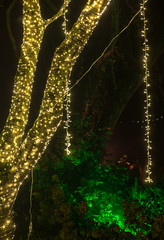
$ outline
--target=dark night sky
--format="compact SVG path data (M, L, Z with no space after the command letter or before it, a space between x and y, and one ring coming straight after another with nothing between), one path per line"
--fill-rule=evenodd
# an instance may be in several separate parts
M107 146L110 146L109 151L114 152L114 157L118 158L124 154L127 154L130 161L134 161L138 158L144 167L145 161L145 154L144 129L141 122L138 124L131 121L144 120L143 108L143 101L142 97L143 93L143 86L141 86L137 92L132 98L126 107L119 120L114 131L114 134L111 143ZM17 62L8 33L6 26L6 11L10 1L4 0L6 1L0 0L0 72L0 130L2 128L8 113L13 85L13 77L16 71ZM161 119L152 123L152 131L153 149L152 154L155 173L161 175L164 168L164 154L163 150L164 138L163 133L164 127L164 119ZM20 48L22 32L21 15L21 5L19 0L14 10L11 15L13 32L19 52ZM157 101L155 106L152 101L153 113L153 118L159 118L164 115L163 104ZM161 73L163 73L164 65L164 56L161 54L155 66L151 70L153 77L153 81L156 81L155 71L154 68L160 69ZM97 51L97 46L100 45L99 38L94 42L92 50L94 53L95 51L94 47L96 47L97 54L100 54L109 41L110 38L105 31L104 43ZM161 12L163 0L152 1L150 0L150 5L154 10L153 14L156 15ZM51 39L46 46L40 58L46 54L50 54L55 47ZM43 90L40 88L33 98L35 99L42 94ZM55 28L58 32L62 32L59 23L58 23ZM57 45L62 39L61 35L55 39ZM37 70L38 77L42 76L42 71ZM39 69L45 69L46 65L41 64ZM42 86L45 84L46 73L43 78ZM163 35L164 33L160 32L157 36ZM99 29L95 34L99 35ZM89 64L93 61L91 57ZM101 29L105 28L102 24ZM90 42L88 46L92 46ZM160 24L164 24L162 21ZM53 27L52 25L51 30L52 31ZM164 79L160 80L164 82ZM35 100L34 105L35 107Z

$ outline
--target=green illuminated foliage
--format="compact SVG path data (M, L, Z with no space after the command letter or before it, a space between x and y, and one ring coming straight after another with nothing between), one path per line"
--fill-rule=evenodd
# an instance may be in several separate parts
M135 180L135 185L132 189L132 198L138 202L141 206L145 206L147 210L146 209L147 215L151 218L153 218L153 216L159 214L163 214L164 212L164 193L163 189L155 186L143 187L137 187L136 182Z
M86 219L93 219L95 223L97 223L99 227L102 224L104 224L109 227L112 223L116 222L122 230L125 226L124 227L125 218L123 212L122 203L122 199L126 196L127 192L126 187L129 181L129 177L128 177L126 169L122 168L117 168L103 167L100 165L94 168L88 178L84 181L82 186L78 187L77 192L81 194L87 203L88 207L88 211L86 214ZM121 191L122 188L126 191Z
M33 209L33 217L34 223L32 240L40 239L45 240L49 240L53 239L58 240L75 239L80 240L87 239L92 240L96 239L101 240L124 240L150 240L158 238L162 240L163 234L163 219L164 199L163 188L152 186L140 186L137 181L136 177L135 182L129 169L119 164L110 164L110 166L103 166L100 164L101 154L101 147L103 135L103 130L99 129L96 133L88 130L89 124L89 118L83 129L79 129L79 133L83 131L82 137L77 142L77 146L72 147L71 156L58 156L55 151L49 152L44 156L44 160L39 163L35 169L34 174Z

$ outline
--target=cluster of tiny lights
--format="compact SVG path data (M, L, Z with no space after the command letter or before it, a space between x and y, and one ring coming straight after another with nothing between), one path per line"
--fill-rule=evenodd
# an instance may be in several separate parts
M140 124L145 123L145 120L128 120L124 121L126 120L122 120L118 122L121 124L127 123L132 124L137 124L135 123ZM156 118L152 118L151 117L150 122L155 123L164 119L164 116L160 115L162 116L160 116Z
M145 114L146 128L145 126L146 134L145 132L146 138L145 140L147 144L147 162L146 173L147 175L145 181L146 182L150 183L154 181L152 180L151 175L151 171L152 163L151 152L152 146L151 148L150 131L150 125L151 117L150 113L151 99L149 92L149 85L150 87L149 80L149 72L148 65L149 49L147 36L147 32L148 28L147 25L146 12L146 8L145 3L146 5L147 0L143 0L142 4L141 5L141 20L143 21L143 25L142 36L144 40L143 43L143 50L144 56L143 61L144 75L145 91L144 89L145 97Z
M67 23L68 21L66 17L66 13L68 12L68 4L67 7L64 12L63 15L64 20L62 25L63 31L65 35L65 37L66 37L68 33L67 28Z
M70 133L69 131L71 119L71 109L70 111L71 97L70 88L71 82L69 77L66 81L66 91L65 96L66 94L65 105L66 114L65 127L66 131L65 144L66 148L65 149L67 155L70 155L71 138L72 138ZM68 12L68 5L67 8L65 10L63 15L64 19L62 26L63 27L63 31L65 35L66 38L68 33L67 28L67 23L68 21L66 17L66 13Z
M66 132L65 143L66 147L65 150L67 155L70 155L71 138L72 138L70 133L69 131L71 119L71 113L70 108L71 98L71 94L69 88L69 87L71 83L70 79L69 78L66 82L66 98L65 105L66 115L65 126Z
M2 136L0 140L0 162L8 161L11 166L14 159L15 151L19 146L21 142L28 119L28 115L30 106L32 89L35 71L38 58L39 51L41 44L43 36L44 30L44 22L41 17L40 12L40 7L37 3L31 9L31 4L27 1L23 0L23 24L24 30L23 41L21 49L21 55L19 61L16 75L14 81L14 85L12 101L10 111L4 128L2 132Z
M78 19L61 44L56 50L53 57L39 114L33 126L29 131L25 137L24 135L26 126L28 119L32 88L38 57L44 32L47 26L58 18L62 16L66 8L71 0L65 0L59 12L51 18L46 20L42 19L41 14L39 0L23 0L23 40L20 58L14 84L13 94L10 111L8 118L0 139L0 163L4 169L8 169L6 173L7 179L1 179L0 192L0 240L10 240L14 238L14 233L15 225L13 221L13 206L17 196L20 187L25 179L41 157L47 147L55 132L61 123L63 118L63 108L64 100L68 90L66 90L69 84L67 82L70 77L72 69L76 61L87 42L105 10L109 4L111 0L88 0L81 13Z

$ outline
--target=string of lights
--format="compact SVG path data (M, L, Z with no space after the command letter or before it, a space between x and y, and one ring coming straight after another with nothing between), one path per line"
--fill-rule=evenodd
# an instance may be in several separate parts
M64 20L62 26L63 31L65 36L66 37L68 33L67 28L67 24L68 20L66 16L66 15L68 11L68 4L67 7L66 7L64 12L63 15Z
M70 87L71 83L70 76L66 81L66 97L64 106L66 111L66 120L64 121L65 125L66 132L65 143L65 151L67 155L70 155L71 138L72 138L69 130L71 121L71 109L70 111L71 98ZM65 37L67 37L68 32L67 28L67 24L68 20L66 16L66 14L68 11L68 5L63 14L63 16L64 20L62 25L64 34L65 34Z
M134 124L141 124L145 123L145 120L122 120L118 122L120 123L118 124L125 124L123 123ZM151 118L150 121L150 122L154 123L158 122L162 120L164 120L164 116L162 115L160 116L155 118Z
M0 160L1 164L5 166L2 170L5 170L6 165L8 170L12 167L15 159L15 154L18 150L23 136L28 119L29 109L30 105L32 88L35 72L38 56L43 36L44 30L44 22L41 16L40 9L39 1L37 0L32 1L24 0L23 3L23 40L21 48L21 53L19 61L16 75L14 81L13 97L12 98L10 110L5 126L1 134L0 145ZM2 178L1 182L0 193L0 239L13 239L13 232L15 228L15 225L12 218L13 214L12 208L16 198L17 194L17 186L16 181L10 183L6 185ZM9 174L8 172L5 174Z
M145 182L151 183L153 181L151 177L152 172L151 171L152 165L151 148L152 150L151 143L152 143L150 137L150 126L151 116L150 111L151 101L151 97L149 91L150 84L149 81L149 75L150 77L148 65L149 51L148 39L147 38L148 22L146 18L146 8L145 3L146 5L147 0L143 0L142 4L141 5L141 19L143 22L143 28L142 32L143 42L143 52L144 56L143 61L144 75L145 91L144 89L145 97L145 120L146 124L145 131L145 136L146 136L145 140L147 144L147 163L146 172L147 176L145 180Z
M69 131L71 120L71 112L70 108L71 100L71 94L69 89L71 82L69 77L68 80L66 82L66 95L65 106L66 114L65 127L66 131L65 144L66 148L65 149L67 155L70 155L71 138L72 138L70 133Z
M15 225L12 220L13 210L13 205L20 187L32 168L33 168L41 157L48 145L55 132L61 123L63 116L63 104L66 91L66 81L70 76L73 67L77 59L87 42L105 10L109 4L111 0L88 0L81 13L78 19L62 43L56 50L52 61L40 110L39 115L31 129L30 129L21 145L19 143L13 159L11 168L7 174L8 179L1 183L0 190L0 240L10 240L14 238L14 231ZM29 52L34 53L35 58L37 58L37 49L38 43L32 45L30 37L34 37L33 32L38 32L38 24L41 24L40 19L36 17L41 14L34 8L39 5L39 0L24 0L24 4L23 7L27 10L23 12L30 17L24 17L24 25L32 24L32 32L28 32L28 29L24 28L24 31L27 31L28 40L25 48L23 49L24 57L29 61L21 67L21 77L29 70L26 66L28 66L29 62L33 65L34 63L30 61L31 54L28 55ZM21 79L15 88L15 97L21 90L21 94L26 96L29 85L24 85L24 78ZM19 119L24 110L28 116L27 105L24 105L24 99L22 99L22 103L20 103L17 116L15 117ZM56 16L44 21L46 27L56 18ZM36 26L31 20L30 15L35 15L35 22L39 21ZM13 141L17 140L17 136L21 136L16 131L13 135ZM21 127L21 120L17 126ZM33 47L31 50L29 50L29 46ZM5 158L4 163L8 162Z
M14 160L14 156L17 149L18 149L22 139L28 119L29 110L30 106L32 89L35 71L42 40L44 31L44 22L41 17L39 1L36 0L31 3L29 0L23 0L23 42L21 48L21 53L19 61L16 75L14 81L13 97L12 98L10 110L5 126L1 134L0 143L0 162L8 162L11 167Z

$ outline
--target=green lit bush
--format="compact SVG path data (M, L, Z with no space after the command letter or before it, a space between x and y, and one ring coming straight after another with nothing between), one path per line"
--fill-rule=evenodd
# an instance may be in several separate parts
M96 133L88 130L88 121L85 125L85 134L81 134L82 129L79 129L79 133L82 137L76 142L77 144L72 147L70 156L57 156L55 152L48 152L34 170L33 213L34 226L32 239L40 239L41 235L43 240L58 239L56 240L66 239L66 236L70 236L70 239L87 239L91 240L96 239L109 239L128 240L130 239L149 240L157 237L162 240L163 234L164 194L163 188L152 186L138 186L137 179L134 181L129 169L118 164L110 164L110 166L102 166L100 163L104 132L111 133L106 130L98 129ZM47 239L47 234L50 235Z
M107 167L97 166L92 172L90 176L84 181L83 186L77 188L77 192L81 194L89 207L85 217L88 219L93 219L95 223L99 226L102 224L109 226L113 223L116 222L122 230L125 226L124 227L125 218L123 213L122 202L123 198L125 198L127 191L128 177L126 169L114 169ZM124 188L124 191L120 190Z
M155 186L148 186L150 187L144 186L146 187L137 187L136 191L132 195L133 199L138 201L141 206L145 206L146 207L147 217L148 215L151 219L152 218L156 215L159 214L159 215L164 213L164 193L163 189L160 188Z

